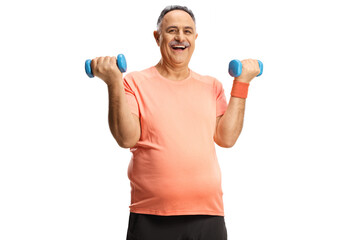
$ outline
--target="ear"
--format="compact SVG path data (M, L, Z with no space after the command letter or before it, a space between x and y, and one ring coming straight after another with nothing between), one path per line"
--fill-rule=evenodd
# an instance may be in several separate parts
M160 36L160 34L156 31L154 31L153 34L158 46L160 46L159 40Z

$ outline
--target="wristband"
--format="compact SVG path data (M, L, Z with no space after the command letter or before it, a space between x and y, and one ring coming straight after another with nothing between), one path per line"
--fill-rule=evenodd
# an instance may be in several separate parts
M234 97L243 98L247 98L249 83L242 82L235 80L233 82L232 92L231 90L231 96Z

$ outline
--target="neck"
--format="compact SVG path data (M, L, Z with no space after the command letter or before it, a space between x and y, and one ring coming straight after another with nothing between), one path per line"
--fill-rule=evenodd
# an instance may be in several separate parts
M168 64L161 59L157 65L155 65L156 68L161 75L166 78L172 80L176 81L180 81L185 79L189 76L190 72L190 71L187 64L183 66L173 66L169 64Z

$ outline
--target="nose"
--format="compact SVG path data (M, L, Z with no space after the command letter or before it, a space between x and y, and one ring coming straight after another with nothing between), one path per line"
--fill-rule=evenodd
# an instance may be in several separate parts
M185 36L183 32L184 31L178 31L178 32L175 36L175 40L179 42L181 42L185 41Z

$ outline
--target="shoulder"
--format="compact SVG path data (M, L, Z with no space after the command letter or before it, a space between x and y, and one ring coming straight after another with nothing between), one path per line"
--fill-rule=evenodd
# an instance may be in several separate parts
M150 68L147 68L143 70L138 71L134 71L130 72L125 75L125 78L132 79L133 79L146 76L151 74L152 72L152 67L148 67Z
M203 75L192 71L193 78L194 78L199 81L212 85L215 89L222 88L222 83L216 78L212 76L207 75Z
M124 76L124 80L129 83L131 83L137 85L141 83L144 80L148 78L153 74L152 71L152 67L150 67L140 71L133 71L128 73Z
M220 81L214 77L213 76L205 75L200 74L191 70L192 72L192 74L193 78L199 81L209 84L213 85L217 83L217 82L220 83Z

